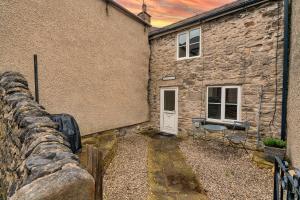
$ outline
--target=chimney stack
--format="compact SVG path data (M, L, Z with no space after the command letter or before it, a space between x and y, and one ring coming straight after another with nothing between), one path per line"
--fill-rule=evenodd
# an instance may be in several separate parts
M139 17L148 23L151 24L151 16L147 11L147 6L144 1L145 0L143 0L142 11L143 12L140 12L137 16Z

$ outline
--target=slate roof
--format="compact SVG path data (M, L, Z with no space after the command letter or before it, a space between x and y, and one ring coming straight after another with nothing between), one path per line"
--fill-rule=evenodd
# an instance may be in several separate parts
M149 38L152 39L156 36L161 35L167 34L168 32L177 30L177 29L195 24L195 23L199 23L211 20L226 15L251 7L258 6L266 2L272 1L276 1L274 0L238 0L231 3L227 4L221 7L214 9L210 11L199 14L194 16L175 23L156 30L151 31L149 34Z

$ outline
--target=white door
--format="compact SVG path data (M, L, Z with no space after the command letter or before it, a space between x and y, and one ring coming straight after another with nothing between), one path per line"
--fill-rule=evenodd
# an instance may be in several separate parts
M174 87L170 88L163 88L161 89L160 102L161 107L160 118L160 131L163 132L173 134L177 134L178 130L178 88L172 88Z

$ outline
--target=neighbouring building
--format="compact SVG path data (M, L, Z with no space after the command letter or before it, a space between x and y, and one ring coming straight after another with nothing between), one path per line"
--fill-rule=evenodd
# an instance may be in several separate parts
M150 50L148 40L148 34L149 24L113 1L107 0L67 0L33 1L2 0L0 4L0 71L3 72L9 70L18 71L25 75L33 91L34 79L33 55L37 53L38 59L40 103L51 113L71 113L77 120L84 135L110 129L131 125L147 121L149 117L147 94L149 59ZM143 14L147 14L145 9Z
M288 101L287 134L288 144L288 154L291 160L293 165L300 168L300 2L296 0L291 1L292 5L291 34L291 44L290 55L289 78Z
M281 124L282 78L283 46L283 2L268 0L240 0L216 9L184 20L151 32L149 37L151 49L150 70L150 103L151 123L155 128L165 132L176 134L187 134L192 128L192 118L197 117L206 118L208 122L226 124L231 125L235 120L242 121L250 121L252 133L256 133L259 126L261 135L279 137Z

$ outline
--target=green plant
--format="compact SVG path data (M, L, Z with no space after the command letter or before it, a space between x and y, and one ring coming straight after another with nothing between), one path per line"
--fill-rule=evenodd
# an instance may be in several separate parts
M281 148L285 148L286 146L286 142L282 140L274 138L265 138L263 142L265 146L272 147Z

